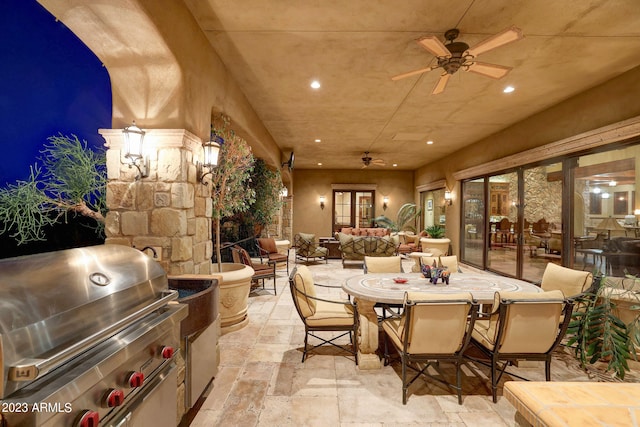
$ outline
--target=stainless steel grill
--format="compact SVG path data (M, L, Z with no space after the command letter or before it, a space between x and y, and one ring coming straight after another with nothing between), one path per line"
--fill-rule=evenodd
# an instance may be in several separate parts
M75 426L90 427L99 425L176 426L176 376L173 358L180 345L180 322L187 316L187 307L174 301L178 296L176 291L169 290L166 274L158 264L140 251L119 245L104 245L0 260L0 365L2 380L0 384L1 412L5 426Z

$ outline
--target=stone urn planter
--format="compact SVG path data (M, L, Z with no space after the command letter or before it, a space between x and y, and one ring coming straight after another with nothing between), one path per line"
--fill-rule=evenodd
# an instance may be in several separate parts
M243 264L229 263L221 263L222 271L218 273L218 266L213 264L211 273L222 277L222 281L219 285L220 299L219 307L221 320L221 333L224 334L241 329L248 324L247 309L252 277L255 271L252 268Z
M421 251L424 253L430 253L434 256L446 255L448 253L451 240L447 238L424 238L420 238Z

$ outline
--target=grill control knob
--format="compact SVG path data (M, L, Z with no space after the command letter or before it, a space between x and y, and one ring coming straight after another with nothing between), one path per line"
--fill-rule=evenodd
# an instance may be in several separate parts
M94 411L88 410L84 410L79 416L74 426L79 427L98 427L99 423L99 413Z
M112 389L108 390L106 395L105 402L107 407L116 407L122 405L122 404L124 400L124 395L123 391L119 390Z
M173 357L174 353L174 348L170 346L164 346L161 351L161 357L165 359L170 359Z
M131 372L128 377L127 384L132 388L136 388L142 386L144 382L144 374L141 372Z

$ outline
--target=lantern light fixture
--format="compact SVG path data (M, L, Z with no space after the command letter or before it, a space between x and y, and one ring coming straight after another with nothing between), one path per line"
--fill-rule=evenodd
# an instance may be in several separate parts
M452 194L449 190L445 190L444 197L446 207L447 206L451 206L452 204Z
M321 209L324 209L325 205L325 198L324 196L320 196L319 198L320 206Z
M225 140L213 131L212 130L209 142L203 143L203 147L204 157L203 162L197 162L197 180L207 186L209 182L205 182L204 179L207 175L212 174L214 168L218 166L219 155L221 147ZM205 167L209 172L205 172Z
M384 196L383 199L383 210L386 210L388 206L389 201L389 197L388 196Z
M129 168L136 167L138 171L138 174L135 179L138 180L145 177L148 177L148 158L145 156L143 148L144 137L146 132L141 129L136 125L134 120L131 126L128 126L123 129L124 141L124 157L126 160Z

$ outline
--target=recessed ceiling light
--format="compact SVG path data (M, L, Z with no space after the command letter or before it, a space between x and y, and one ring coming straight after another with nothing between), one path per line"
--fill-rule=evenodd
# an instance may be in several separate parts
M510 93L514 92L515 88L512 86L507 86L503 89L503 93Z
M320 162L317 163L318 166L322 166L324 164Z
M320 82L316 80L315 80L311 82L310 87L314 89L319 89L321 86Z
M321 142L321 139L315 139L316 144L317 143Z
M607 184L612 187L617 185L617 182L613 180L612 180Z
M429 141L426 141L427 146L428 145L432 145L434 142L431 140L427 140Z
M396 167L399 165L396 163L395 163L391 166Z

